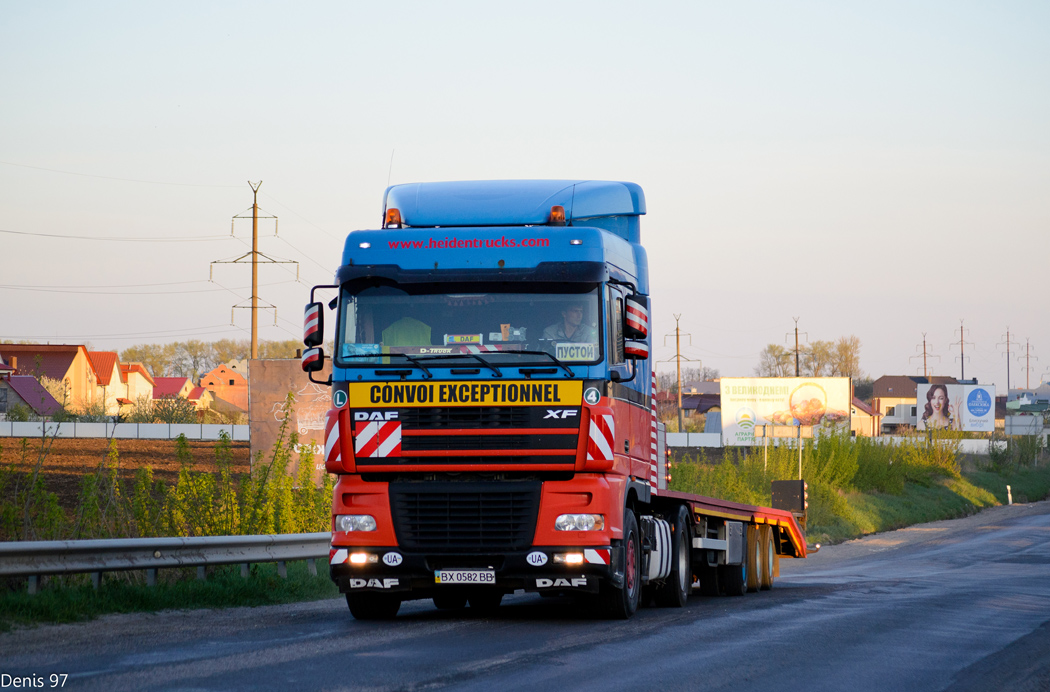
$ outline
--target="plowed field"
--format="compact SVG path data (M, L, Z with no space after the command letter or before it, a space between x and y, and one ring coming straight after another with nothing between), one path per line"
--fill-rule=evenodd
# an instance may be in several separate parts
M93 473L104 463L109 450L109 439L64 439L45 440L45 452L41 466L47 489L57 494L62 507L69 507L75 504L83 475ZM131 482L136 472L143 467L152 467L155 479L171 485L177 479L179 467L175 454L175 440L121 440L116 441L120 474L127 482ZM41 457L41 440L37 438L27 439L24 452L20 438L0 438L0 462L7 467L13 465L20 470L31 471ZM187 441L193 458L192 471L216 471L214 452L217 442L199 441ZM231 442L235 474L249 473L249 442Z

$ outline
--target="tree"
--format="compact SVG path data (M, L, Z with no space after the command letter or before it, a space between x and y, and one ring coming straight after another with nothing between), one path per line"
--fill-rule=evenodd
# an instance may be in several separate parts
M250 340L245 340L223 339L213 343L212 346L214 358L216 363L227 363L248 358L250 354Z
M794 353L786 348L777 344L769 344L759 355L759 363L755 370L755 374L762 377L787 377L794 376Z
M173 371L173 361L175 354L175 344L143 344L131 347L121 352L120 357L121 362L140 362L148 369L153 377L164 377Z
M296 358L296 350L304 348L302 341L291 339L283 341L264 341L259 344L259 358L273 359L286 358Z
M807 376L816 377L823 377L830 376L834 367L835 351L835 344L829 341L817 340L809 344L804 348L800 350L801 372Z
M838 376L851 377L857 380L864 376L860 366L860 354L861 344L859 338L854 335L846 337L841 337L835 345L835 353L833 375Z
M173 361L175 375L184 377L188 377L194 381L198 381L201 376L215 367L215 358L211 344L197 340L175 343L175 357Z

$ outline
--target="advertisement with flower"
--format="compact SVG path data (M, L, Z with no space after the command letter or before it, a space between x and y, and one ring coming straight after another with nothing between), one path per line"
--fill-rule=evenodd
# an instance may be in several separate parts
M722 418L722 440L724 446L749 446L755 444L755 427L762 425L793 426L808 426L829 429L843 425L847 431L850 425L850 378L722 378L720 383Z

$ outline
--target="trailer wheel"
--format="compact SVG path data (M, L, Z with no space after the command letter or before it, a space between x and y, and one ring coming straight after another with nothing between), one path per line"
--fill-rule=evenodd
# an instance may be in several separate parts
M626 619L631 617L638 608L641 594L641 552L637 521L632 509L625 509L623 530L623 542L619 566L624 575L622 587L617 588L608 583L603 584L599 596L600 609L604 615L612 619Z
M360 620L381 620L392 619L396 616L401 604L401 598L395 595L371 592L346 593L346 600L350 611L354 618Z
M750 569L749 564L753 559L748 555L750 544L750 531L746 531L744 538L744 558L740 565L723 565L718 568L718 582L726 596L741 596L748 592L749 574Z
M692 581L691 558L691 542L688 518L688 512L685 506L679 506L671 522L672 532L671 565L671 572L664 583L655 594L657 605L665 607L683 607L686 603L691 590Z
M765 525L760 528L759 535L762 548L762 553L764 557L763 568L761 573L760 588L763 590L768 590L772 588L776 571L778 556L775 550L772 527Z
M754 525L748 525L746 530L747 536L746 546L747 576L747 590L754 593L760 589L761 579L761 574L763 567L763 558L762 547L759 535L759 528Z

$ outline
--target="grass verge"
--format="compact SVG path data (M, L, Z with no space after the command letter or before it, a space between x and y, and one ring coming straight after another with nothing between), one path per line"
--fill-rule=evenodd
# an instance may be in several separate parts
M37 594L29 595L25 590L25 581L10 580L9 590L0 592L0 631L8 631L17 626L38 623L65 623L89 620L104 614L158 611L168 609L220 608L271 605L336 597L340 593L327 574L327 567L322 560L316 576L310 575L306 562L287 563L287 579L278 576L276 564L255 564L247 580L241 577L239 565L219 567L209 571L207 581L196 580L196 569L161 570L159 584L147 587L142 573L107 573L98 591L93 588L87 575L49 578Z

